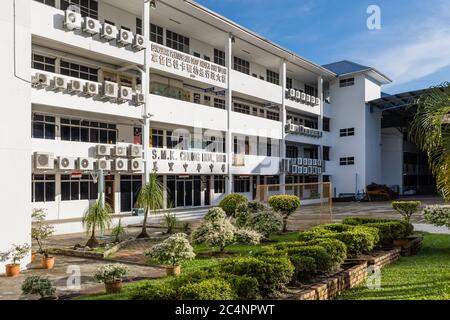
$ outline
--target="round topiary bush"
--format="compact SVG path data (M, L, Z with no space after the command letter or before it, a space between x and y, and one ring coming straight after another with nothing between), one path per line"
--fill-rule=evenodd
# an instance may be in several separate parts
M283 217L283 232L287 232L287 220L289 216L297 210L300 206L300 200L297 196L293 195L277 195L269 197L268 202L271 207L277 212L281 213Z
M221 201L219 204L219 207L224 210L227 216L231 216L234 217L236 212L236 210L239 204L248 202L248 199L244 196L240 194L229 194L231 195L226 195Z
M421 201L393 201L392 204L392 208L402 215L404 220L405 221L409 223L410 221L411 216L418 211L421 205Z

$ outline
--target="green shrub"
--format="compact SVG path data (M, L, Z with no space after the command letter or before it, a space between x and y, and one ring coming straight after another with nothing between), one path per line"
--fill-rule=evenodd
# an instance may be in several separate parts
M221 274L221 277L228 281L235 292L238 299L243 300L255 300L260 298L258 283L257 279L247 276L238 276L230 274Z
M249 228L257 231L267 238L272 234L281 230L282 229L283 221L282 216L278 213L256 202L250 202L247 204L240 204L236 211L236 225L241 228Z
M235 236L234 242L240 244L255 245L259 244L262 237L262 235L257 231L249 229L244 228L242 229L237 229L234 234Z
M426 221L436 226L444 226L448 228L450 228L450 206L445 206L435 205L433 206L427 206L424 210L424 217Z
M231 195L226 195L221 201L218 206L223 209L225 212L227 216L231 216L234 217L236 212L236 210L239 204L248 202L248 199L244 196L240 194L229 194Z
M192 241L196 244L205 244L210 247L214 248L218 248L222 253L226 246L233 244L235 241L235 233L236 229L227 218L223 218L215 221L206 220L193 231L192 236Z
M144 281L131 286L127 290L127 297L131 300L173 300L177 299L177 293L172 283L173 282L164 282Z
M317 245L323 247L330 256L331 262L331 266L330 271L337 270L344 262L347 257L347 248L345 244L341 241L336 239L332 239L324 238L323 239L319 238L320 239L315 239L307 243L309 245Z
M307 245L298 248L294 254L289 254L292 263L295 265L297 264L296 260L300 257L309 257L314 259L315 263L315 268L318 273L325 273L331 271L333 268L332 260L331 257L323 247L318 245Z
M225 211L218 207L214 208L212 208L208 210L207 214L204 216L204 220L207 221L213 222L219 220L224 219L226 218L226 214Z
M48 297L53 297L56 291L55 287L53 285L52 281L45 277L39 276L27 276L23 282L21 286L22 293L26 295L30 295L35 294L40 296L40 300Z
M179 299L186 300L233 300L237 298L237 296L229 282L223 279L219 278L211 278L213 279L208 279L195 283L188 284L184 286L179 289Z
M393 201L392 204L392 208L402 215L404 220L405 221L409 223L411 217L414 213L418 211L419 207L421 206L421 202L419 201Z
M294 270L293 266L289 259L285 257L278 257L261 256L257 257L246 257L227 259L222 262L219 268L221 272L242 276L248 276L257 280L259 289L262 296L266 296L276 292L282 288L291 281Z
M277 212L281 213L283 217L283 232L287 232L287 220L289 216L297 210L300 206L300 200L297 196L293 195L277 195L269 197L268 202L271 207Z
M297 280L301 280L310 278L318 273L316 262L314 258L306 256L299 256L295 258L293 263L295 268L295 277Z

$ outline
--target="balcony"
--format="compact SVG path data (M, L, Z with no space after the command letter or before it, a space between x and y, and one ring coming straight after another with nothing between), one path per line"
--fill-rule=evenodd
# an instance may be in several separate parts
M280 157L274 157L251 155L237 154L233 154L233 159L231 170L232 174L241 175L252 174L275 175L279 173L279 167Z
M125 99L120 99L117 91L114 98L103 95L103 84L99 83L42 71L40 70L32 69L32 81L31 102L35 104L75 110L87 112L92 112L137 119L142 118L142 107L133 102L133 97L137 95L130 90L130 96ZM88 92L87 85L92 85L92 91ZM61 81L59 84L55 81L58 79ZM78 87L74 87L75 82Z
M237 112L231 112L230 117L231 120L230 129L233 133L245 135L267 137L275 139L281 139L282 133L282 125L280 121L272 120L251 115L249 115Z
M55 47L54 43L62 44L68 46L68 50L75 48L89 56L96 54L109 62L115 61L118 64L122 63L143 65L144 61L144 52L136 49L131 45L119 44L118 40L108 40L98 34L92 34L79 29L71 30L65 27L65 12L47 5L42 4L36 1L31 1L31 20L32 22L31 29L33 36L33 43L51 47Z
M272 102L278 104L282 104L282 87L249 75L239 72L240 71L231 70L231 89L234 91L267 101Z
M320 115L320 99L306 94L297 90L291 89L286 89L285 96L286 98L285 102L286 106L296 110L306 112L311 114Z
M323 132L319 130L306 127L302 125L298 125L290 123L287 123L285 129L286 133L298 135L302 135L308 137L320 139L323 135Z
M227 69L222 66L200 58L175 50L163 45L151 42L151 52L150 67L174 75L202 82L220 88L227 88Z
M319 175L325 172L326 168L325 161L317 159L303 158L287 158L281 160L281 171L287 174L302 175Z

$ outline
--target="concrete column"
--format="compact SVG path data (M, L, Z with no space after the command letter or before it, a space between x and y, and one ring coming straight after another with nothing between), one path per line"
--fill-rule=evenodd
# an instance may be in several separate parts
M225 101L227 113L227 121L226 144L226 148L227 162L228 172L226 188L226 193L229 194L233 192L233 186L232 163L232 144L233 146L231 127L232 98L231 81L232 59L232 35L228 34L225 45L225 56L227 72L227 80L226 97Z
M149 142L150 134L150 121L149 116L150 114L149 97L150 69L149 70L150 54L150 40L150 8L149 1L144 0L143 3L142 29L145 43L144 56L144 71L142 74L142 91L145 96L145 102L143 106L143 115L142 138L144 153L144 162L145 160L144 171L143 184L147 183L149 179L149 175L151 171L150 150Z
M164 187L163 192L163 209L166 210L167 208L167 175L163 175L163 183Z
M286 96L285 92L287 84L286 78L287 76L286 65L286 61L282 60L280 64L280 76L282 91L282 103L280 112L282 129L282 138L280 142L280 156L279 154L280 159L286 158L286 139L285 128L287 120L286 111L286 107L285 102ZM282 185L280 188L280 193L283 194L285 193L285 189L286 173L281 171L280 178L280 184Z
M320 110L320 113L318 121L318 129L323 132L323 125L324 111L323 107L324 105L323 84L323 80L322 76L318 76L318 96L320 100L319 106ZM320 144L318 148L318 158L322 160L323 162L323 137L321 137L320 140ZM318 180L319 183L323 182L323 173L319 175ZM319 185L319 192L322 196L323 192L323 187Z

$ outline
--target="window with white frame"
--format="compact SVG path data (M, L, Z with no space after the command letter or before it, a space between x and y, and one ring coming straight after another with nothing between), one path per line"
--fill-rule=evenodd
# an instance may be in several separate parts
M298 147L296 146L291 145L287 145L286 148L286 157L289 158L298 158L299 156Z
M155 129L151 129L151 147L156 148L163 148L164 135L164 131L163 130Z
M55 175L45 175L32 174L32 202L51 202L55 201Z
M340 164L341 166L354 165L355 163L355 158L353 157L341 157L340 160Z
M136 34L141 35L143 34L142 25L142 19L140 18L136 18Z
M103 123L104 122L91 121L76 119L61 118L61 140L68 141L87 142L94 143L115 144L117 140L117 129L115 124Z
M266 113L266 115L267 119L272 120L279 121L279 113L277 112L275 112L267 110Z
M353 136L355 135L355 128L343 128L345 129L340 129L340 137Z
M66 201L89 200L96 200L98 197L98 184L93 183L93 178L89 175L82 175L81 178L72 178L71 175L61 175L61 201Z
M203 139L203 148L205 151L212 152L216 152L220 153L224 152L224 137L220 136L204 136Z
M234 67L233 69L235 70L249 75L250 73L250 63L247 61L238 57L234 57Z
M41 114L33 113L32 118L32 138L43 139L54 140L55 138L56 125L55 122L55 117L53 116Z
M61 0L61 10L65 11L70 5L75 5L80 8L81 15L84 17L86 16L90 17L94 19L98 19L98 4L97 0Z
M60 74L81 79L91 81L97 82L98 80L98 68L94 68L75 63L68 62L63 60L61 60L60 65Z
M55 64L56 58L45 56L40 54L32 53L32 68L48 72L56 73Z
M221 109L225 109L226 105L225 107L225 100L223 99L218 98L214 98L214 107L217 108Z
M292 78L286 78L286 88L289 89L293 87L292 80Z
M250 114L250 107L247 105L240 103L234 103L233 106L233 111L245 114Z
M305 93L309 95L317 97L318 95L318 89L312 86L305 84Z
M151 24L150 27L150 41L163 45L164 44L163 29L163 28L154 24Z
M179 51L189 54L190 50L190 42L189 38L174 32L167 30L166 31L166 46Z
M266 80L271 83L278 85L279 85L279 73L274 72L270 70L267 70L266 76Z
M214 63L224 66L225 66L225 52L215 48L214 51Z
M234 192L237 193L246 193L250 192L250 177L246 177L236 176L234 178Z
M341 79L339 83L340 88L342 88L352 86L354 85L354 78L349 78L345 79Z
M221 194L225 193L225 178L224 176L216 175L214 177L214 193L217 194Z

